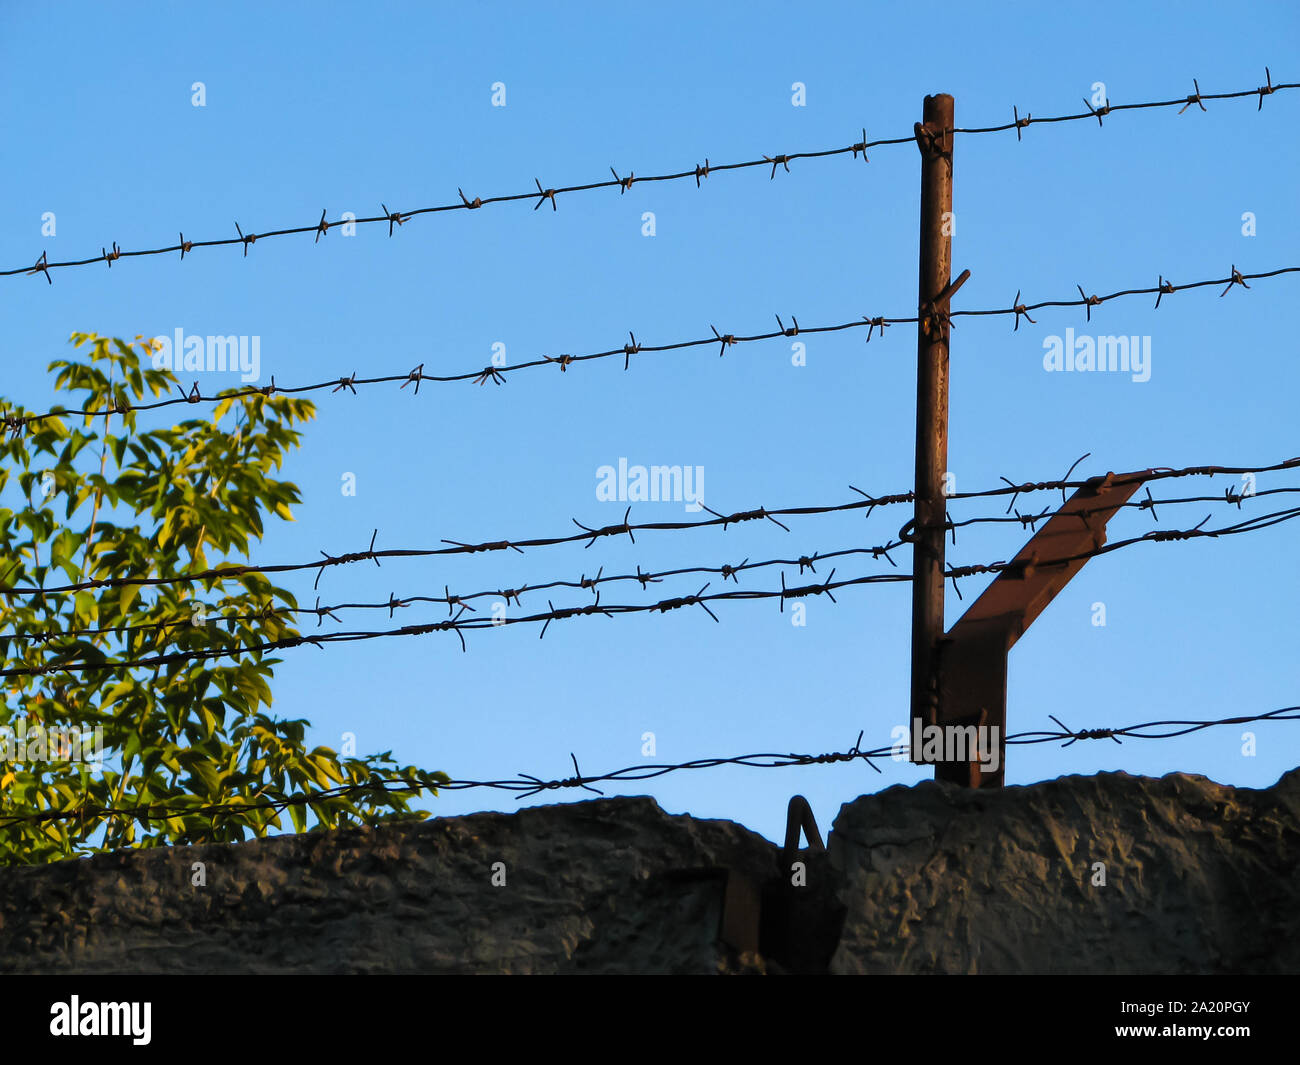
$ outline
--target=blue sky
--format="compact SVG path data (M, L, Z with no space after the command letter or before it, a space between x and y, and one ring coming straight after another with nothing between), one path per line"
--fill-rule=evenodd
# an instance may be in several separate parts
M158 245L315 223L319 216L396 210L549 186L740 160L909 134L927 92L953 93L959 126L1078 111L1100 81L1113 103L1236 90L1294 79L1300 12L1293 4L1091 4L1084 14L1049 4L936 5L932 40L912 5L523 5L451 4L6 5L0 12L1 266ZM561 197L556 211L520 203L412 219L389 240L385 227L300 237L151 258L0 280L6 340L0 391L35 409L55 399L45 369L75 329L113 335L236 334L261 337L262 380L294 385L343 375L478 370L503 343L508 361L615 347L631 329L644 344L765 330L794 314L804 326L915 311L919 154L904 144L857 159L797 161L771 181L762 169ZM846 501L850 483L877 494L907 491L912 479L916 335L901 325L866 347L860 331L805 338L807 366L792 366L790 341L696 350L514 374L503 387L462 384L317 396L319 414L286 472L305 495L294 524L275 524L255 557L269 564L376 546L394 548L551 534L621 521L625 504L597 500L597 468L618 463L703 466L706 504L721 511ZM655 732L658 762L759 751L819 752L886 743L907 714L909 586L898 583L809 600L804 628L770 602L721 604L718 625L700 610L575 621L470 634L467 655L451 633L288 652L277 673L276 712L313 721L312 739L334 747L351 731L360 746L463 778L567 775L571 750L589 773L641 763L642 733ZM1148 111L957 141L954 266L973 273L954 306L974 308L1108 291L1296 265L1297 92L1189 109ZM1292 276L1218 296L1211 290L1118 301L1093 311L1045 310L1014 333L1007 319L962 320L953 334L950 463L960 491L1059 476L1086 451L1082 474L1195 464L1260 465L1297 455ZM1078 728L1268 711L1297 702L1295 525L1243 537L1131 548L1090 562L1012 651L1008 715L1012 731L1050 727L1049 713ZM533 551L341 568L321 578L323 602L475 590L620 569L710 565L886 542L911 514L889 511L677 533ZM843 801L924 773L886 760L882 776L862 765L682 773L605 792L654 795L668 811L734 819L779 839L790 794L805 793L825 830ZM1256 756L1242 757L1240 727L1175 740L1013 748L1008 783L1116 769L1155 775L1183 769L1233 784L1264 787L1297 762L1293 726L1260 725ZM1152 337L1151 379L1044 372L1043 341L1066 330ZM1010 558L1025 538L1014 525L965 529L948 555L954 565ZM511 796L478 790L430 800L438 814L518 807ZM602 602L638 602L694 592L704 581L685 578L643 596L633 585L606 589ZM1205 506L1162 511L1167 526L1226 521L1237 511ZM1224 477L1162 485L1155 494L1217 494L1237 480ZM635 504L634 521L689 519L680 502ZM1130 511L1111 523L1112 539L1148 531L1150 516ZM745 577L743 589L780 586L772 569ZM836 578L881 571L881 564L845 561ZM953 517L1000 512L997 504L963 504ZM591 595L559 593L555 605L585 605ZM56 213L57 235L42 237L42 213ZM1092 625L1092 603L1106 603L1107 626ZM404 624L446 615L407 609ZM311 603L310 575L292 585ZM965 608L949 591L949 623ZM1275 473L1260 488L1297 483Z

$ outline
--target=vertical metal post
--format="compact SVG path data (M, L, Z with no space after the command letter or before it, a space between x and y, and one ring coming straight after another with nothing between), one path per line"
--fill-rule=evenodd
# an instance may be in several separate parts
M951 214L952 202L954 101L951 95L938 94L924 98L923 119L914 129L921 154L921 187L918 304L918 345L912 609L911 736L922 726L936 724L939 695L938 648L944 634L945 500L943 479L947 470L949 389L949 324L944 314L951 271ZM913 749L910 760L921 763L920 750Z

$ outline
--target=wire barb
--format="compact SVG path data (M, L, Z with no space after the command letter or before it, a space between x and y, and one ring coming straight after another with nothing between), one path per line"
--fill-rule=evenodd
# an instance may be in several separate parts
M1226 286L1220 294L1220 298L1226 295L1234 285L1241 285L1244 289L1250 287L1246 282L1242 274L1236 268L1234 263L1231 268L1231 277Z
M770 163L772 168L770 178L770 180L774 180L777 166L779 165L783 166L786 172L789 173L789 155L778 155L773 157L763 156L764 160Z
M1037 322L1030 316L1026 307L1021 301L1021 291L1017 290L1012 309L1015 316L1013 331L1018 331L1019 321L1022 316L1033 325Z
M853 158L856 158L859 151L862 153L864 163L869 162L866 151L868 142L864 126L862 129L862 139L856 144L852 146L852 150Z
M1084 98L1083 103L1088 109L1089 113L1097 118L1100 127L1105 128L1102 120L1104 116L1110 113L1110 107L1108 102L1103 104L1100 108L1095 109L1088 99Z
M1022 120L1018 114L1018 110L1013 103L1013 117L1018 143L1021 139L1021 129L1028 126L1031 121L1031 115L1027 113Z
M1189 107L1194 103L1204 112L1207 111L1202 100L1202 95L1199 89L1199 85L1196 79L1194 79L1194 86L1195 90L1194 94L1188 96L1186 102L1183 107L1179 110L1178 114L1182 114Z
M52 285L52 280L49 273L49 268L47 256L47 252L43 250L41 255L38 259L33 267L27 272L30 274L43 273L47 282Z
M537 202L534 207L534 211L541 207L543 203L549 200L554 211L557 211L556 200L556 189L543 189L539 179L535 179L535 183L537 187L539 197Z
M720 342L719 357L725 355L726 347L737 344L737 340L734 334L719 334L714 325L709 325L715 337Z
M1257 89L1259 96L1257 111L1262 111L1262 105L1264 97L1273 93L1275 89L1271 82L1271 73L1266 65L1266 85Z
M610 170L614 178L620 189L620 197L627 192L631 187L635 179L634 173L629 173L628 178L620 178L615 170L611 165Z
M389 225L388 236L391 238L394 232L394 226L401 226L410 216L409 214L404 216L401 212L396 211L390 212L385 204L381 203L381 207L384 213L384 217Z

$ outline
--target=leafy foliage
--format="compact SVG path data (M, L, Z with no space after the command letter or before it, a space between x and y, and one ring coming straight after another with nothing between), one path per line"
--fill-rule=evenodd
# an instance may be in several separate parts
M280 610L297 606L293 594L257 573L192 577L203 570L233 568L263 536L267 515L291 522L298 488L274 477L315 409L308 401L281 396L223 394L208 419L196 418L170 428L139 432L128 405L168 393L176 383L173 373L153 367L151 340L121 341L76 332L71 340L85 361L55 360L56 389L86 396L73 410L11 430L0 439L0 588L40 588L134 577L183 578L162 585L108 584L78 593L0 594L0 660L4 670L46 665L40 674L5 678L5 703L0 715L0 773L0 863L39 863L120 848L240 840L280 828L284 810L296 829L320 829L428 816L409 804L449 778L396 764L388 752L363 758L342 757L327 747L305 748L305 720L276 721L269 713L274 659L257 652L140 667L121 663L161 653L231 648L299 635ZM86 733L101 728L105 760L99 765L54 757L73 752L53 741L19 748L15 739ZM23 419L27 411L0 400L0 415ZM73 662L93 662L97 669L58 669ZM73 818L30 818L52 812L76 812ZM157 806L183 811L159 821ZM215 818L198 810L216 805L226 808ZM61 634L50 641L31 638L44 631Z

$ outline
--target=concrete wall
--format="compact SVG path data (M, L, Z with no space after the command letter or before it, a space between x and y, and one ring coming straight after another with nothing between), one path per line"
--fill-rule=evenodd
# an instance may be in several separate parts
M735 824L667 815L649 798L620 798L432 820L416 825L281 837L238 844L119 852L86 860L0 870L0 972L756 972L829 967L838 972L1300 972L1300 776L1297 769L1269 789L1251 792L1176 773L1158 780L1118 774L1071 777L1001 792L973 793L931 782L865 796L841 807L824 856L806 856L808 888L780 888L778 847ZM201 862L206 884L192 883Z

